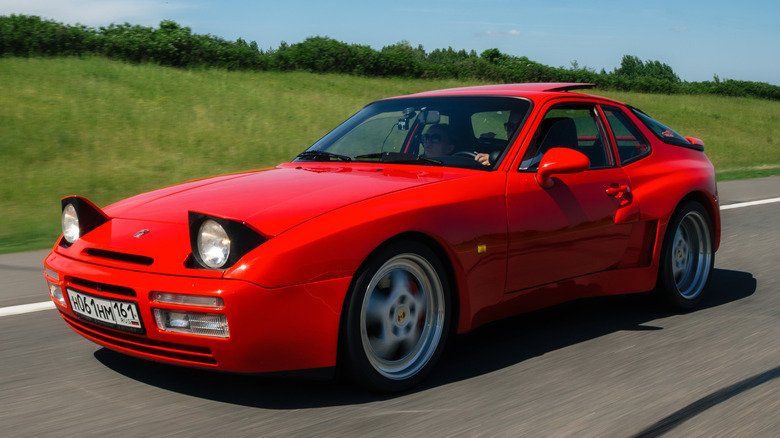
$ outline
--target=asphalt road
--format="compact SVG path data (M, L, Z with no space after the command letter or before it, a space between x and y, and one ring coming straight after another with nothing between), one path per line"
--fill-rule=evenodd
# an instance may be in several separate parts
M670 314L643 295L584 300L503 321L455 339L432 379L416 391L396 396L376 396L330 382L231 375L178 368L125 357L93 344L71 331L53 308L8 315L25 309L14 306L48 301L48 294L40 271L45 252L0 255L0 356L0 436L305 436L421 436L680 437L780 437L780 279L777 255L780 244L780 201L723 210L723 240L704 307L687 314ZM780 177L720 184L722 205L780 197Z

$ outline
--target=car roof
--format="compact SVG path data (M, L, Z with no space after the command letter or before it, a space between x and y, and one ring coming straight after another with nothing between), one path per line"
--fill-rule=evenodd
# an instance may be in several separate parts
M545 83L519 83L484 85L433 90L402 96L393 97L388 99L415 97L456 96L499 96L522 97L530 98L536 101L564 97L577 97L591 99L597 99L601 101L621 105L626 104L606 97L577 93L571 93L570 90L587 89L595 88L595 84L591 83L547 82Z
M595 87L595 84L589 83L559 83L525 83L501 84L474 86L444 89L428 91L415 94L413 96L436 95L481 94L515 95L528 94L529 92L536 93L562 92L579 89L587 89Z

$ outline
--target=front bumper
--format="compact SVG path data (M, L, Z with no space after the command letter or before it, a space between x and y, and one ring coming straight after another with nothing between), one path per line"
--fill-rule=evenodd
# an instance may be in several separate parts
M174 276L114 268L83 262L52 252L45 258L46 280L60 288L65 298L65 305L54 299L55 304L68 325L81 335L102 346L127 354L166 363L244 373L266 373L334 367L336 363L339 323L343 302L351 280L349 277L272 289L263 288L253 283L235 279ZM153 308L203 312L203 308L152 302L151 295L153 291L186 294L220 296L224 302L224 308L204 310L225 315L229 326L229 338L218 338L163 331L156 326ZM79 317L71 308L66 287L106 299L135 301L137 305L143 326L140 334L103 326ZM56 279L48 274L56 271Z

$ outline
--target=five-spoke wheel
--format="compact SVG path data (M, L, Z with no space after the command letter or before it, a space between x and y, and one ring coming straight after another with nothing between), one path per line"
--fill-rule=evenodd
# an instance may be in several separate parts
M357 277L350 294L342 339L344 347L343 354L351 378L367 388L383 391L397 391L406 389L418 383L430 370L440 355L446 340L450 322L450 306L448 284L441 261L429 248L415 241L399 241L378 251L364 265Z
M659 271L659 283L668 301L677 308L690 309L696 306L700 301L714 264L712 229L708 213L701 204L694 202L688 202L680 207L673 215L667 229L662 252Z

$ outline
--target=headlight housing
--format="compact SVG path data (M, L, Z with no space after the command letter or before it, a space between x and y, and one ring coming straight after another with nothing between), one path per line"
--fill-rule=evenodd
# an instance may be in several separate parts
M225 265L229 257L231 250L231 241L227 233L222 225L212 219L205 219L200 226L197 235L197 251L205 266L211 269L218 269Z
M60 245L64 247L68 247L89 232L109 221L110 218L104 214L101 210L85 198L74 196L62 198L62 210L61 223L63 235Z
M189 212L189 227L193 264L193 268L216 270L222 270L231 267L243 256L267 240L267 239L244 223L194 212Z
M80 236L79 219L75 208L72 203L69 203L63 207L61 222L63 238L70 244L74 243Z

